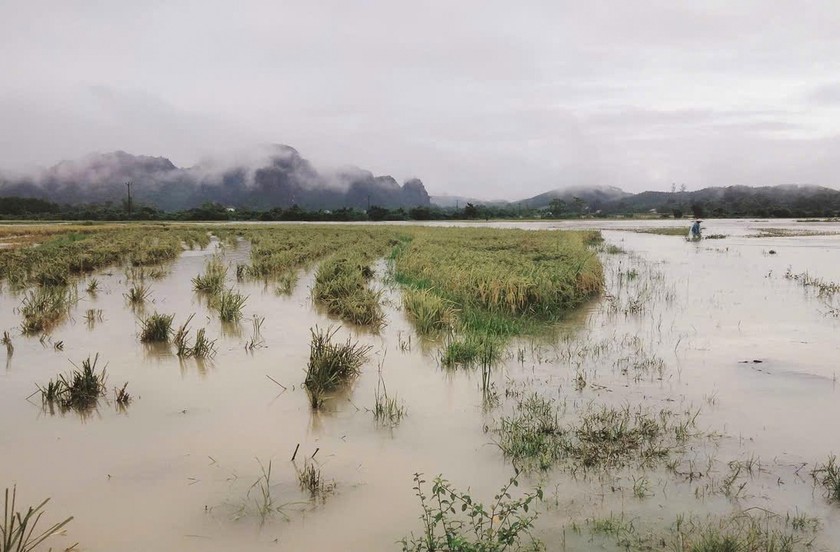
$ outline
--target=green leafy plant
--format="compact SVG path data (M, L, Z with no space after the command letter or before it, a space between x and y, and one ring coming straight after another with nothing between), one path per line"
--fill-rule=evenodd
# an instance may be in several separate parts
M518 486L519 471L497 492L489 508L477 501L467 492L458 491L446 480L439 476L433 480L430 495L423 489L426 482L418 472L414 476L414 490L421 503L423 531L420 536L411 535L400 540L404 552L434 552L439 551L462 552L500 552L508 550L541 550L543 545L531 535L530 531L538 514L533 508L532 503L543 499L543 492L539 488L518 498L512 498L512 489Z

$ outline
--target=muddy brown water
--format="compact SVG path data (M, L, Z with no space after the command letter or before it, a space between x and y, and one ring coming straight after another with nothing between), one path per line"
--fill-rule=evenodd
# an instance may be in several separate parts
M412 473L441 474L479 499L488 499L514 472L493 442L493 422L512 408L503 391L538 392L566 403L569 413L590 403L701 410L696 426L707 435L691 440L677 470L705 472L694 482L659 468L573 476L564 468L523 478L522 487L541 485L547 491L536 532L550 549L610 549L609 541L588 534L586 519L616 515L653 528L667 528L678 514L723 515L754 506L781 514L799 512L821 519L820 542L833 551L840 540L840 508L829 504L807 474L815 464L840 451L840 391L837 387L838 320L831 309L840 304L784 277L786 269L840 282L840 237L828 235L773 238L750 238L760 227L840 233L840 224L766 221L707 221L704 231L729 237L690 244L680 237L628 232L627 228L665 224L624 221L522 224L526 228L602 227L606 241L628 252L604 256L608 294L577 312L547 336L517 340L493 378L502 403L490 411L483 407L479 373L440 369L436 345L419 341L399 307L399 290L384 284L388 325L378 334L347 327L339 331L373 347L370 360L351 390L329 402L327 413L312 413L302 387L311 327L338 324L314 308L308 295L314 274L304 271L292 295L280 295L262 283L238 284L249 296L241 324L224 327L190 286L214 248L183 253L163 279L153 281L147 312L175 313L177 325L193 312L192 332L205 325L219 352L212 361L180 360L168 349L140 344L137 317L121 296L129 286L121 268L98 273L101 291L91 297L79 283L79 304L45 341L20 335L17 308L21 297L5 289L0 301L1 328L13 334L14 352L0 372L0 487L16 483L24 503L51 497L47 518L75 517L66 534L51 541L54 548L79 542L81 551L341 550L398 550L397 540L419 530L419 506L412 490ZM87 416L44 412L37 397L26 400L36 387L98 352L107 366L109 397ZM371 413L379 366L389 391L405 404L408 416L395 429L376 426ZM296 471L314 452L324 478L337 486L322 504L313 502L298 487ZM734 498L719 491L730 461L754 458L760 464ZM281 511L264 519L256 512L257 481L270 460L272 498ZM126 382L135 401L122 413L113 403L113 387ZM246 351L253 316L264 317L262 346ZM232 264L247 259L247 243L223 251ZM647 498L635 498L632 485L643 477L648 483ZM657 369L632 368L639 359L658 359ZM102 320L85 321L87 309L102 309ZM642 312L625 312L634 299L641 299ZM572 381L581 373L588 384L578 391ZM572 521L585 528L579 535L568 530ZM619 276L630 269L637 274L631 281ZM297 467L289 461L299 443Z

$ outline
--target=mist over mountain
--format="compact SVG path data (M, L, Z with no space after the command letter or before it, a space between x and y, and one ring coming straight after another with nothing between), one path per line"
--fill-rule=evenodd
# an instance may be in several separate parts
M431 203L423 183L418 179L411 179L400 185L392 176L375 176L371 172L354 167L331 172L320 172L293 148L285 145L273 145L230 160L209 160L189 168L179 168L166 158L133 155L122 151L90 155L79 160L63 161L35 175L20 177L0 176L0 195L38 198L66 204L121 202L126 198L126 183L130 181L133 201L169 211L192 208L208 202L254 209L266 209L296 205L306 209L334 209L344 207L363 209L373 204L389 208L427 206Z

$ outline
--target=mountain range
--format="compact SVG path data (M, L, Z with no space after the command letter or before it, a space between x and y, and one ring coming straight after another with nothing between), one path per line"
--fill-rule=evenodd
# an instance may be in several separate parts
M224 163L210 161L188 168L180 168L164 157L136 156L122 151L91 155L78 160L61 162L35 175L24 177L0 177L0 195L39 198L65 204L120 202L127 198L127 183L131 182L131 194L135 204L144 204L168 211L191 208L210 202L261 210L296 205L306 209L334 209L344 207L364 209L371 205L393 208L430 205L429 195L420 179L411 179L400 185L392 176L374 176L371 172L353 167L330 172L319 172L293 148L285 145L274 145L251 153L247 159Z
M834 216L840 213L840 191L825 187L795 184L757 187L740 186L710 187L695 191L647 192L632 194L611 186L571 187L553 190L518 201L488 201L453 195L430 197L420 179L411 179L399 184L392 176L376 176L369 171L353 167L326 172L318 170L292 147L273 144L231 162L206 161L189 168L180 168L164 157L139 156L120 151L90 155L78 160L61 162L34 175L23 177L0 177L0 196L29 197L67 205L121 203L126 199L126 183L130 182L133 202L171 212L197 207L207 203L263 211L278 207L288 208L294 205L311 210L332 210L344 207L365 210L372 206L390 209L438 206L444 208L483 206L502 216L548 213L552 216L591 214L604 215L653 212L670 215L694 213L699 216Z

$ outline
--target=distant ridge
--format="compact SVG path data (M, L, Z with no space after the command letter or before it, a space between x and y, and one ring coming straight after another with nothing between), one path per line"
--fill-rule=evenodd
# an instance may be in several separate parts
M68 204L119 202L126 197L126 182L132 182L132 194L136 202L167 210L187 209L209 202L255 209L286 208L295 205L308 209L334 209L344 207L363 209L373 205L389 208L424 206L430 205L429 195L420 179L410 179L401 185L391 176L375 176L369 171L353 168L331 173L320 173L293 148L285 145L273 145L262 149L245 162L222 164L209 162L188 168L178 168L168 158L134 155L121 151L90 155L78 160L63 161L36 175L24 178L0 178L0 195L38 198Z

